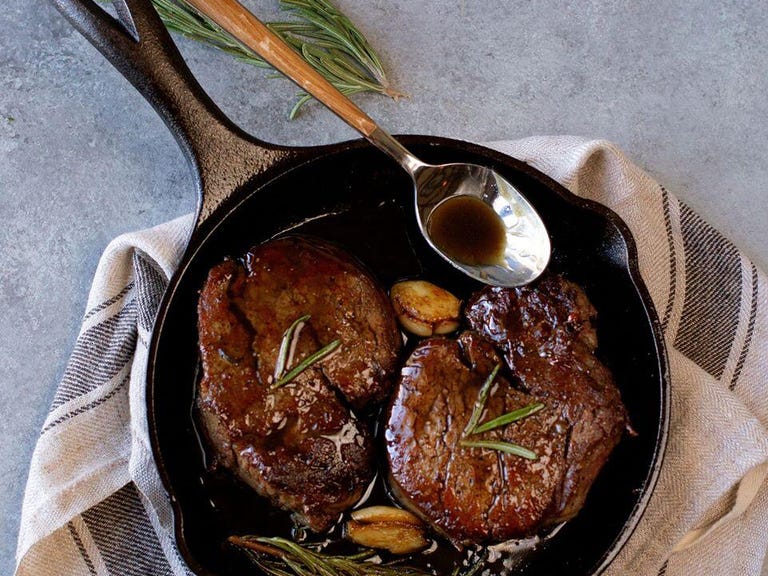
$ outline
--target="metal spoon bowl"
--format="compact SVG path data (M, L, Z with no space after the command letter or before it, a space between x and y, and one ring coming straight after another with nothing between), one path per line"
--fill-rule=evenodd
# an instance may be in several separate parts
M501 286L518 286L531 282L543 272L548 263L551 251L550 239L542 220L527 199L510 183L493 170L479 165L462 163L438 165L431 165L421 161L381 128L377 128L366 138L372 143L395 159L410 175L414 183L416 210L419 227L428 243L449 263L471 277L486 284ZM503 257L492 263L475 263L462 261L439 245L430 232L430 225L435 209L449 199L464 196L477 198L490 208L499 218L504 231Z
M291 48L236 0L187 0L195 7L330 109L378 148L392 157L409 173L414 183L416 212L420 230L429 244L449 263L472 278L487 284L512 287L529 283L541 274L548 264L551 248L549 237L543 222L533 207L515 187L491 169L471 164L430 165L418 159L312 68ZM430 233L433 216L437 208L457 197L471 197L480 200L498 217L503 228L500 257L468 259L436 241L436 236ZM461 235L460 226L450 234Z

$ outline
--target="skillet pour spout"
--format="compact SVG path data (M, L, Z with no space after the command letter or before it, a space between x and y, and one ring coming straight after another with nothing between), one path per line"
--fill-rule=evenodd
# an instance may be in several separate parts
M187 248L159 306L150 345L146 387L149 429L154 457L173 510L174 529L179 552L194 573L209 576L238 576L255 571L237 552L222 544L231 534L290 532L290 522L237 482L208 468L194 415L195 395L199 364L196 311L199 291L210 269L225 258L244 254L253 246L287 231L317 236L342 244L367 265L385 286L405 277L428 277L464 300L481 285L438 257L416 229L412 185L406 173L363 140L312 148L288 148L265 143L243 132L220 111L193 78L149 0L114 0L117 19L104 12L95 0L51 0L58 8L154 106L178 141L190 165L199 198L198 219ZM660 326L651 300L639 274L635 244L625 224L608 209L574 196L554 181L525 163L480 146L443 138L407 136L397 140L431 164L466 163L488 166L522 192L547 223L552 250L549 268L581 286L599 312L598 333L601 358L612 370L637 436L622 440L594 485L583 510L525 562L525 573L534 576L563 573L579 576L599 574L615 558L639 522L656 483L665 448L669 421L668 365Z

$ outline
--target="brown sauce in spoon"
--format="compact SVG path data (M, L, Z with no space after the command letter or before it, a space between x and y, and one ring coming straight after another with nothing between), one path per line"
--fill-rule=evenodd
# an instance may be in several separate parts
M462 263L470 265L497 265L503 263L506 246L506 229L500 217L483 200L470 196L457 196L445 200L434 209L427 224L428 233L434 244L448 256Z

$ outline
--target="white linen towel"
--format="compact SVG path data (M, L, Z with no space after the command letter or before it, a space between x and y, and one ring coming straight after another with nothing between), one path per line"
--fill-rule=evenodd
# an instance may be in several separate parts
M721 235L607 142L570 137L536 137L490 145L539 169L576 194L609 206L627 223L637 241L641 273L659 314L668 348L672 383L671 428L667 452L656 489L636 530L605 574L664 576L728 575L759 576L765 559L768 536L768 291L766 276ZM169 504L153 462L147 431L144 390L148 341L152 322L162 291L180 258L193 221L189 215L149 230L123 235L109 245L99 263L78 339L34 452L23 507L17 554L17 575L183 575L189 573L174 545Z

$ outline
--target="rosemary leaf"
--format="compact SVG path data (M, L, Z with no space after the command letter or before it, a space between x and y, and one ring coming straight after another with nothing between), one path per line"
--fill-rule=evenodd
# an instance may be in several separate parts
M502 364L497 364L486 379L481 387L476 400L474 404L471 416L463 432L463 436L471 435L478 424L483 412L491 386Z
M464 439L459 442L463 447L472 447L496 450L502 452L519 456L531 460L537 460L538 457L536 453L519 445L503 441L485 440L469 440Z
M294 119L303 105L312 100L313 96L303 92L298 93L299 98L298 99L290 111L288 117L290 120Z
M474 428L471 433L478 434L498 428L525 418L539 411L544 408L544 403L533 403L529 405L502 415Z
M338 339L331 342L309 356L284 375L271 385L270 389L276 389L290 382L312 365L329 355L340 346L341 340Z
M299 325L306 323L311 317L310 315L304 315L295 320L283 334L273 375L273 380L276 382L282 377L285 371L289 351L294 338L294 335Z

